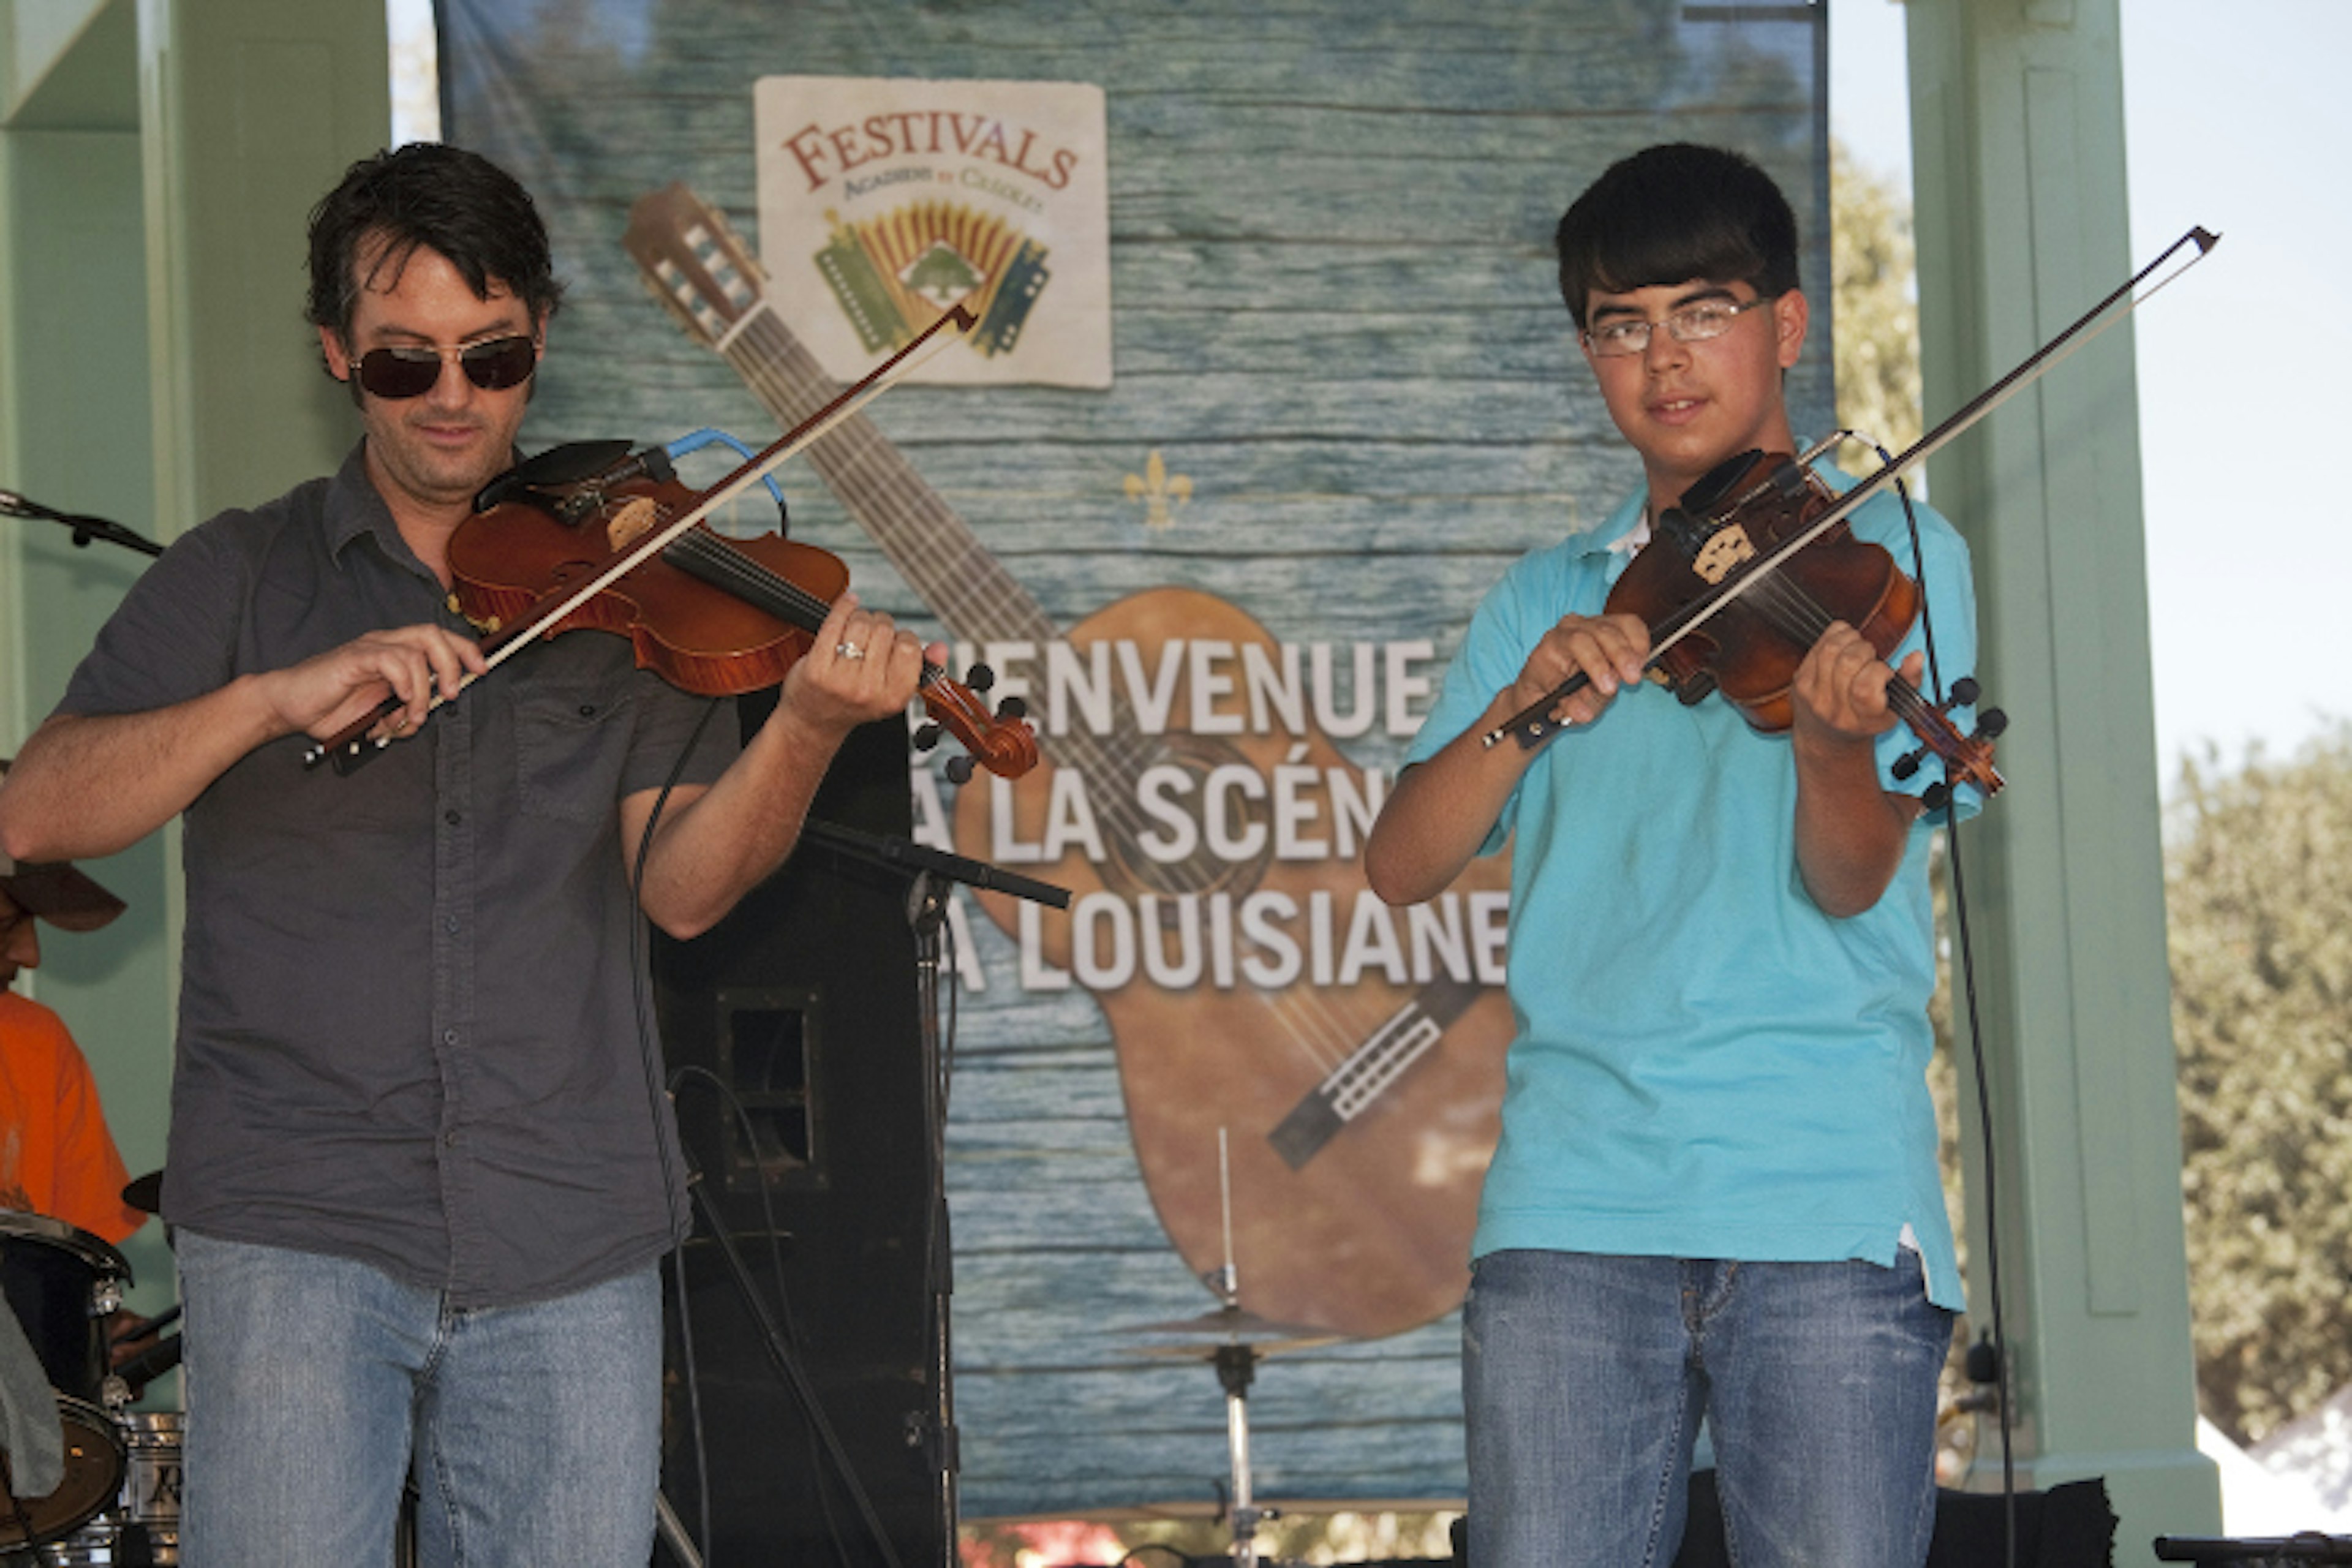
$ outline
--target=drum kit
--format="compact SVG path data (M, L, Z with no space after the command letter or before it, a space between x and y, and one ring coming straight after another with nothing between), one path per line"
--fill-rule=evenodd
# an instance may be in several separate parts
M0 1288L50 1386L63 1434L63 1477L55 1489L38 1498L18 1495L4 1458L0 1458L0 1563L29 1563L59 1568L177 1563L181 1479L181 1415L131 1410L136 1378L110 1365L112 1344L109 1331L132 1274L123 1256L107 1242L62 1222L26 1213L0 1210ZM142 1355L159 1375L171 1358ZM133 1331L144 1335L169 1319ZM176 1338L160 1347L176 1351Z

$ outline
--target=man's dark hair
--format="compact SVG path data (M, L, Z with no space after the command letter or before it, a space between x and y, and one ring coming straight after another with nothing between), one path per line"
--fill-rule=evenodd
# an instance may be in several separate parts
M1686 143L1653 146L1612 164L1569 207L1555 235L1562 294L1580 331L1585 328L1588 300L1592 289L1616 293L1699 279L1720 283L1747 281L1767 298L1799 287L1797 228L1789 203L1772 179L1747 157L1727 150Z
M411 143L357 162L310 213L307 320L331 329L347 343L360 289L379 274L394 280L419 246L448 258L478 297L487 299L494 282L511 291L530 310L534 325L542 325L559 306L563 289L552 273L547 233L529 194L507 173L478 154L442 143ZM361 247L376 235L388 240L367 279L356 276Z

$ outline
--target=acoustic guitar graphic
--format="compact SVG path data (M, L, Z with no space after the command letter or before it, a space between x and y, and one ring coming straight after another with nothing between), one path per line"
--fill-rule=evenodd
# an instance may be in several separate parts
M1228 1132L1234 1258L1252 1312L1365 1338L1406 1331L1451 1310L1463 1298L1477 1193L1496 1142L1511 1013L1501 989L1472 979L1480 923L1498 924L1508 865L1499 857L1476 862L1443 898L1413 911L1372 910L1359 856L1336 854L1343 826L1326 810L1311 827L1328 852L1316 858L1277 858L1265 792L1231 786L1305 766L1318 779L1354 770L1320 732L1250 733L1240 681L1204 706L1223 734L1190 731L1192 658L1161 659L1172 643L1213 639L1281 665L1282 649L1249 615L1208 593L1165 586L1119 600L1064 633L888 440L857 415L810 447L813 467L954 636L971 643L1066 641L1083 661L1101 643L1139 660L1164 724L1144 725L1123 699L1101 732L1083 722L1042 741L1046 759L1010 794L1010 826L1020 843L1046 845L1058 772L1076 773L1099 829L1100 860L1077 848L1019 869L1073 889L1074 910L1041 912L993 893L979 897L992 920L1017 936L1025 919L1046 962L1067 970L1090 893L1108 893L1128 909L1126 938L1150 948L1164 985L1139 961L1127 983L1093 992L1110 1025L1138 1163L1163 1226L1189 1268L1204 1275L1226 1261L1218 1131ZM721 216L676 184L636 202L625 241L650 287L694 338L720 353L787 428L831 396L836 384L767 304L763 272ZM1381 963L1339 964L1356 920L1392 918L1400 956L1424 955L1403 984ZM953 829L961 853L989 858L992 781L958 795Z

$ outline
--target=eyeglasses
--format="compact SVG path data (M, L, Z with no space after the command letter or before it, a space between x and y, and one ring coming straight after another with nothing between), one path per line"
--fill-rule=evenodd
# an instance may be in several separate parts
M1717 300L1702 301L1670 313L1663 321L1670 337L1677 342L1687 343L1717 339L1728 331L1739 315L1769 302L1769 297L1762 297L1738 303ZM1618 357L1643 353L1649 348L1654 321L1636 319L1612 321L1581 334L1581 341L1594 357Z
M377 397L393 400L414 398L431 390L438 383L445 361L455 358L472 384L484 391L506 390L520 384L532 374L538 359L534 341L527 334L515 334L453 348L435 346L389 346L372 349L359 358L355 373L359 385Z

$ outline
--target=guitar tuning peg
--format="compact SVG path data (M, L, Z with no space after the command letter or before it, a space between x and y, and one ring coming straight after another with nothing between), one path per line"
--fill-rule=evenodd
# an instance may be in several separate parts
M1955 706L1969 706L1975 703L1980 692L1979 682L1973 677L1962 677L1954 682L1950 689L1950 703Z
M1977 735L1980 738L1995 738L2004 732L2009 721L2005 710L1997 708L1983 710L1979 715Z
M996 717L1006 720L1018 720L1024 718L1027 712L1025 701L1018 696L1008 696L999 705L996 710Z
M935 722L926 722L919 725L913 733L912 743L918 752L928 752L937 747L944 734L941 726Z
M969 754L959 754L947 762L943 770L950 782L960 785L969 782L974 772L973 761Z
M985 692L992 687L994 680L994 671L985 663L976 663L970 668L965 683L976 691Z

